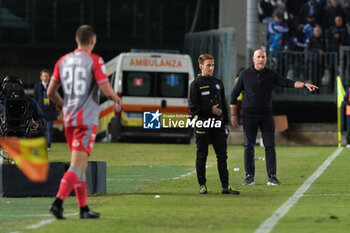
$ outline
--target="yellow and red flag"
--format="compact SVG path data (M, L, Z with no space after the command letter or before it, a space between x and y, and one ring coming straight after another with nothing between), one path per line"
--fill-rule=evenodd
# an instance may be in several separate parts
M346 93L343 86L342 81L340 76L337 76L337 109L338 133L338 147L341 147L342 137L341 117L341 109L342 103L346 94Z
M0 147L4 149L8 153L12 159L23 173L27 176L27 178L33 182L45 182L47 179L49 169L49 165L47 157L46 143L46 139L42 137L40 138L30 138L30 139L10 137L0 137Z
M337 76L337 107L340 108L344 99L344 97L346 94L344 87L342 83L341 77L339 76Z

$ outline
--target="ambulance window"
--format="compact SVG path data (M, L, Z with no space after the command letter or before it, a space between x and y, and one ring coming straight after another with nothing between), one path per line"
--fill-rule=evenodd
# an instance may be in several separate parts
M188 74L186 73L164 73L160 74L160 96L163 97L182 97L186 98L187 96L188 82Z
M150 73L140 72L124 72L124 80L123 95L130 96L151 96L151 86L152 88L151 82L152 82Z

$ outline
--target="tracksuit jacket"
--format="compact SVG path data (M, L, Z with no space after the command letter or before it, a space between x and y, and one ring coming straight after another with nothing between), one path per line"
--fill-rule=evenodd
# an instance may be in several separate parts
M229 124L228 110L226 102L223 82L217 78L204 76L198 76L190 85L189 94L188 96L189 110L192 115L198 115L198 120L204 121L210 118L213 119L222 121L221 125L221 129L224 129L225 125ZM212 113L212 106L216 105L217 103L222 111L222 116L217 116Z
M231 93L231 97L230 104L237 105L237 98L243 90L243 97L242 108L243 114L259 114L272 113L272 92L275 85L280 85L280 86L293 88L295 81L290 80L283 77L276 73L270 69L266 68L260 71L256 70L253 65L247 69L241 72L240 76L233 89Z

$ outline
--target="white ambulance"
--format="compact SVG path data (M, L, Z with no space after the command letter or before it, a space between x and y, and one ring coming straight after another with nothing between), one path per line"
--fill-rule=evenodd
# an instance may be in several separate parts
M159 111L163 117L170 116L186 119L189 114L187 97L188 93L189 85L194 79L194 73L191 59L189 55L166 53L140 52L130 52L126 53L122 53L106 63L107 74L114 89L122 99L122 109L114 109L112 101L106 99L101 92L100 105L100 118L98 134L98 138L105 137L108 141L132 138L149 139L154 138L183 140L188 142L192 136L193 129L177 127L163 127L156 129L144 129L143 112L154 112Z

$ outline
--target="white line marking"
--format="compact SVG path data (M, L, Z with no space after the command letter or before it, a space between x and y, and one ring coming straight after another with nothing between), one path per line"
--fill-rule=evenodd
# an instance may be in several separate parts
M55 222L58 219L54 218L49 218L51 219L47 219L39 221L37 224L30 225L24 228L29 229L36 229L48 224ZM71 216L78 215L78 213L73 213L69 214L64 215L66 216Z
M307 195L302 195L305 197L309 197L324 196L328 196L326 197L333 196L350 196L350 194L311 194Z
M25 215L27 214L21 215L12 215L0 214L0 217L4 216L9 217L48 217L53 215L51 214L39 214L33 215L29 214Z
M289 210L304 194L310 187L315 180L323 173L332 162L335 158L337 158L342 151L343 147L339 148L337 148L337 150L315 171L289 199L272 214L269 218L265 220L255 232L256 233L268 233L272 231L272 230L279 221Z
M171 179L176 180L184 178L193 174L196 173L196 169L194 169L194 170L185 174L181 175L178 177L173 178ZM208 168L212 167L212 165L206 165L206 168Z
M27 229L36 229L43 226L47 224L49 224L57 220L52 218L50 219L46 219L41 221L36 224L35 224L25 227Z
M196 169L194 169L194 170L185 174L178 176L180 177L171 178L171 179L175 180L184 178L193 174L196 173ZM108 181L113 181L128 180L134 180L132 179L124 178L126 179L105 179ZM206 165L206 168L209 168L213 166L214 165ZM166 179L159 179L162 180L167 180L170 178L164 178ZM143 179L146 180L152 180L150 179Z
M167 180L171 179L175 180L184 178L193 174L196 173L196 169L195 169L192 171L187 173L174 178L169 178L159 179L162 180ZM128 180L134 180L132 179L124 178L126 179L105 179L108 181L113 181ZM206 165L206 168L209 168L213 166L214 165ZM142 179L145 180L152 180L150 179Z

